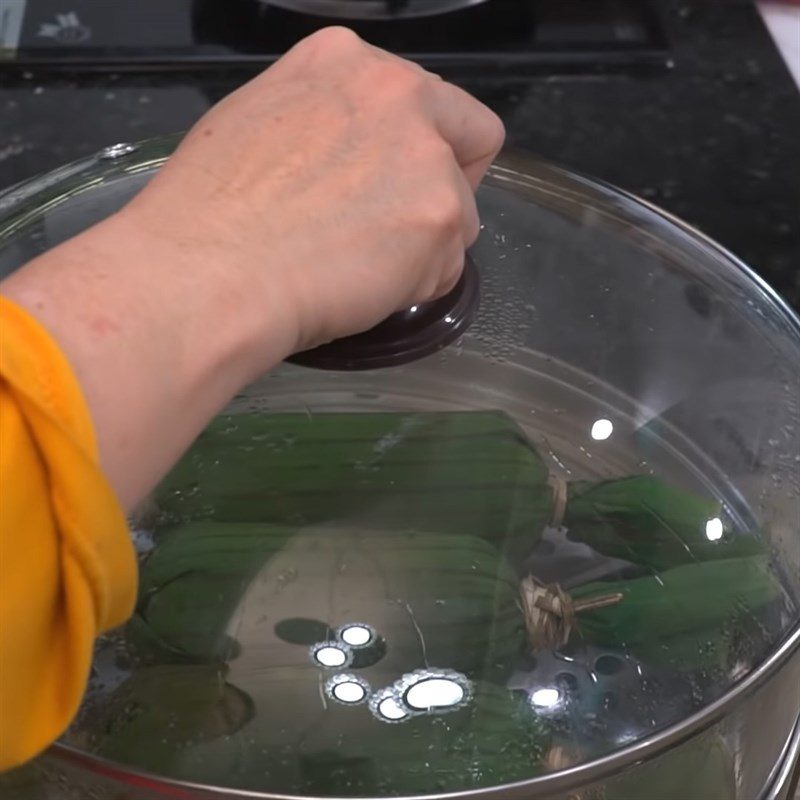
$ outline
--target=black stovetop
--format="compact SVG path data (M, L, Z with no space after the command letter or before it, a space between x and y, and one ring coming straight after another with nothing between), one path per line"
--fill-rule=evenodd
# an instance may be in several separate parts
M280 8L265 0L141 0L70 0L67 13L63 0L1 0L0 7L6 6L5 22L0 21L0 67L82 68L161 69L170 66L193 67L268 63L306 35L337 20ZM656 11L648 0L487 0L475 5L464 0L464 7L424 17L404 17L405 0L386 0L385 19L348 19L346 23L374 44L430 64L526 67L530 68L663 65L669 60L668 49ZM319 8L319 0L305 0L307 7ZM433 8L444 0L425 0ZM353 0L345 0L349 7L360 8ZM292 0L297 7L303 7L304 0ZM337 7L331 0L320 5Z
M643 62L629 56L610 70L599 49L585 49L583 62L542 58L534 71L509 59L500 66L489 58L468 67L456 58L437 65L437 71L466 88L496 110L507 124L509 148L531 152L638 193L700 228L752 265L800 310L800 95L750 0L654 0L664 39L650 50L658 58ZM258 67L238 57L223 64L173 64L169 70L121 69L93 73L82 67L55 70L31 63L0 69L0 188L118 141L136 140L187 128L214 102L248 78ZM85 7L144 8L185 8L185 0L46 0L52 19L28 19L20 32L24 42L43 25L60 22L54 15ZM4 23L1 11L13 5L45 9L45 0L0 0L0 32ZM203 0L227 8L254 0ZM546 0L512 0L545 9ZM554 52L567 40L565 28L553 25L561 39ZM198 22L184 13L183 23L190 27ZM34 46L18 52L31 59ZM593 30L602 38L603 24Z

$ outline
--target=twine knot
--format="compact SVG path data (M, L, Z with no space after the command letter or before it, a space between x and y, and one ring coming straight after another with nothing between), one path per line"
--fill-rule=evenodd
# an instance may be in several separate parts
M570 597L558 584L542 584L530 575L521 582L520 589L524 619L530 641L534 649L557 649L567 643L571 633L575 616L574 606Z
M520 583L520 595L525 624L530 642L534 650L545 649L559 649L567 643L575 625L576 615L582 612L598 609L617 604L623 599L623 593L615 593L576 601L557 584L544 584L530 574Z

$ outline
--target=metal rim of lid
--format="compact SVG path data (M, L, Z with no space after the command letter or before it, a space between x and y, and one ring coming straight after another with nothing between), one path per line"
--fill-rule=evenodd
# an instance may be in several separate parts
M137 144L120 142L106 147L99 152L98 157L102 160L116 160L135 153L139 148Z
M600 758L562 770L515 783L443 794L439 793L405 798L400 800L441 800L456 797L466 800L530 800L549 797L558 792L564 793L586 787L620 773L626 768L643 763L699 734L724 717L734 707L756 692L800 650L800 625L769 659L714 702L693 715L657 733ZM163 777L88 753L63 743L56 743L48 751L59 759L121 784L144 787L163 797L184 797L189 792L198 797L237 800L307 800L305 796L226 788ZM383 796L363 800L386 800ZM329 800L341 800L332 796Z

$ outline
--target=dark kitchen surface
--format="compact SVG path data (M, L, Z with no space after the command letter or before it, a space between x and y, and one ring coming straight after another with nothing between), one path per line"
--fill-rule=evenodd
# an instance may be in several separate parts
M121 4L111 0L70 0L70 11L64 14L62 0L3 0L10 10L0 22L0 67L10 65L66 67L74 64L100 69L109 66L152 68L179 65L254 65L271 62L294 43L327 24L342 19L373 44L438 66L445 62L463 67L511 64L515 70L553 64L664 64L666 44L652 0L225 0L144 0Z
M508 70L476 77L475 73L439 70L492 106L506 121L509 147L542 156L617 185L650 200L707 232L755 268L800 311L800 120L800 95L755 8L745 0L673 2L660 3L672 46L673 69L647 68L588 73L577 71L521 77ZM117 142L146 138L187 128L214 102L247 78L247 72L215 70L201 73L174 71L164 74L109 74L51 77L34 71L17 76L0 71L0 188Z

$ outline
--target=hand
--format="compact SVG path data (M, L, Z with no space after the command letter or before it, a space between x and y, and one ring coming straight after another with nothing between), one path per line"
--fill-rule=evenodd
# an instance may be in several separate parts
M465 250L475 241L480 227L473 193L502 144L505 130L497 116L464 92L411 63L370 46L345 28L328 28L303 41L266 72L224 100L197 124L168 164L128 210L140 218L139 229L159 233L165 241L184 238L194 272L203 260L223 265L246 286L253 313L263 318L262 337L276 338L266 312L279 300L281 325L291 325L290 349L302 349L372 327L392 312L437 297L454 286L463 266Z
M295 351L370 328L396 310L432 299L450 289L459 278L466 250L480 230L473 193L504 140L503 126L494 114L463 92L412 64L370 46L345 29L331 27L303 41L266 72L228 97L199 121L164 168L132 202L116 215L31 262L1 283L3 292L33 313L55 335L77 374L93 417L103 466L124 505L130 507L145 495L205 425L245 385Z

